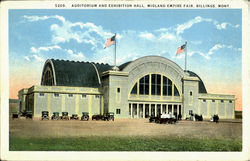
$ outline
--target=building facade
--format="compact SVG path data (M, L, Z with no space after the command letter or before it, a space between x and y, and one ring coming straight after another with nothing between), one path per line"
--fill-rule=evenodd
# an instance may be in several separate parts
M82 112L89 112L90 116L94 114L101 114L109 112L114 112L116 118L147 118L152 115L156 116L165 113L171 113L177 116L181 114L183 118L189 117L190 113L198 114L202 114L204 118L209 118L214 114L218 114L220 118L234 118L235 96L231 95L211 94L207 93L204 83L198 75L190 71L185 71L172 61L166 58L158 56L146 56L130 62L125 63L119 66L119 70L112 70L112 66L105 64L56 60L50 59L45 62L40 86L32 86L32 88L19 90L20 110L32 110L35 117L41 117L41 111L49 111L51 115L54 112L69 112L69 114L76 114L81 115Z

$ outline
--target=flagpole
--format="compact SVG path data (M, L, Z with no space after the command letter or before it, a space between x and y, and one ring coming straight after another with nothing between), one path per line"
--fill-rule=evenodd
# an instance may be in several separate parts
M114 50L115 54L114 59L114 65L116 69L116 41L117 41L115 37L115 50L114 48L115 52ZM116 34L115 35L116 37Z
M187 42L185 42L185 71L187 71Z

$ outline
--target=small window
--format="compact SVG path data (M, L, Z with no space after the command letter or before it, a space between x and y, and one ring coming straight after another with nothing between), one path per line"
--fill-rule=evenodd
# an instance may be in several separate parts
M73 97L73 94L68 94L68 97Z
M193 111L191 110L189 110L189 115L193 114Z
M192 91L190 91L190 96L192 96Z
M86 98L86 94L82 94L82 98Z
M212 102L215 102L215 100L212 100Z
M120 109L116 109L116 114L120 114L121 109L120 111Z
M100 96L98 95L96 95L95 98L100 98Z
M206 102L205 98L204 100L203 98L203 102Z
M39 93L40 96L44 96L44 93Z
M54 93L54 97L59 97L59 94L58 93Z
M232 103L232 100L229 100L229 103Z
M224 100L221 100L221 103L224 103Z
M120 88L117 88L117 93L120 93Z

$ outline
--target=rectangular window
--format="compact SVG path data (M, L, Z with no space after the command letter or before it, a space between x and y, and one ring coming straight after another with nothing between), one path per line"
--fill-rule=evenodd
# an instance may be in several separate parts
M73 94L68 94L68 97L73 97Z
M189 110L189 115L193 114L193 111L191 110Z
M212 100L212 102L215 102L215 100Z
M44 96L44 93L39 93L39 96Z
M206 102L205 98L204 100L203 98L203 102Z
M116 109L116 114L120 114L121 109L120 111L120 109Z
M229 103L232 103L232 100L229 100Z
M86 98L86 94L82 94L82 98Z
M224 103L224 100L221 100L221 103Z
M54 97L59 97L59 94L58 93L54 93Z
M95 98L100 98L100 96L99 95L95 95Z
M129 117L131 114L131 104L129 104Z
M120 88L117 88L117 93L120 93Z
M192 96L192 91L190 91L190 96Z

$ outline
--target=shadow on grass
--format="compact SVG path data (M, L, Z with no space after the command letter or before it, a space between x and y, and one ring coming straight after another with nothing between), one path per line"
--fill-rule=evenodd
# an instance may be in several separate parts
M100 137L92 136L93 137L57 138L28 138L14 137L10 137L10 151L242 151L242 143L240 139L219 139L197 139L171 138L149 137Z

